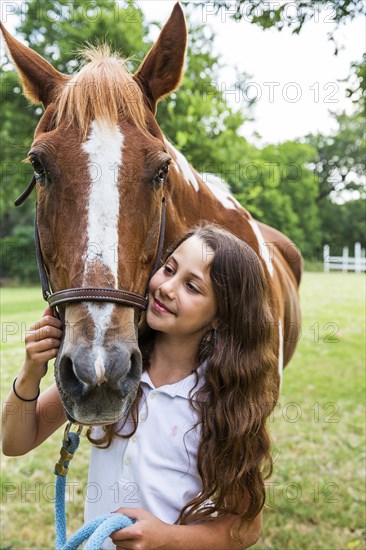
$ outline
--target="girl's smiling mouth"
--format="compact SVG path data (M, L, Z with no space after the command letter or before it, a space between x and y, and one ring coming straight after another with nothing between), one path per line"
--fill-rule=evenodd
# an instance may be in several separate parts
M153 308L157 311L163 313L168 313L173 314L173 312L168 309L165 305L155 298L154 299L153 304Z

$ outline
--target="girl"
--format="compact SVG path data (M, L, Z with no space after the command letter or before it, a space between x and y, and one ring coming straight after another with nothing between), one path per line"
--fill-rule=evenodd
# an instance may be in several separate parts
M144 365L140 388L127 420L111 426L90 428L88 435L92 445L85 519L115 510L137 520L134 525L114 533L102 547L124 550L152 549L244 549L255 543L260 533L261 513L265 498L264 479L273 471L266 420L276 403L278 392L277 362L271 348L272 324L266 280L259 259L250 247L228 232L214 225L205 225L190 231L168 253L164 264L151 279L149 286L149 304L139 332L139 341ZM55 385L39 395L39 384L47 369L47 361L56 356L62 334L60 321L47 309L43 318L26 339L26 360L6 402L17 405L18 414L4 415L3 451L10 456L24 454L41 443L66 420L64 416L52 424L42 412L51 401L63 407ZM27 415L22 415L21 406L27 406ZM34 408L35 415L29 414L29 406Z

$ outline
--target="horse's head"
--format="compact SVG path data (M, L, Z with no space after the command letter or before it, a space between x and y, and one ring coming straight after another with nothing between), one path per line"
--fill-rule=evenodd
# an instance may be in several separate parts
M40 56L14 39L3 29L8 48L22 79L25 93L33 102L42 103L45 111L37 127L29 155L36 177L38 211L37 218L41 249L53 291L84 287L116 288L144 295L157 252L161 219L162 201L170 158L154 115L157 102L178 86L181 77L186 45L186 28L182 11L178 3L155 44L136 73L131 76L121 60L100 49L86 52L89 62L73 77L62 75ZM124 416L136 394L141 372L141 357L137 340L137 326L138 312L135 308L115 303L89 301L73 302L58 306L65 325L64 338L56 363L56 381L68 416L76 421L89 424L114 422Z

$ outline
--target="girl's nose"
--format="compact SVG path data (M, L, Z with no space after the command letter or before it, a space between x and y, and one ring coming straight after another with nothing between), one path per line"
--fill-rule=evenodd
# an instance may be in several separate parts
M173 279L169 279L171 280L166 281L160 285L159 290L160 291L162 295L167 297L171 300L173 300L175 296L175 285Z

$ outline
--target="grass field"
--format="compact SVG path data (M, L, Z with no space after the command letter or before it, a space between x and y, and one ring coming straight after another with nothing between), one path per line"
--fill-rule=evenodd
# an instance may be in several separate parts
M281 396L270 423L274 446L274 473L269 481L262 536L255 549L297 550L320 549L328 550L365 549L365 466L364 462L365 436L364 406L365 402L365 279L361 275L337 273L305 273L301 291L303 318L302 333L294 359L285 371ZM60 431L38 449L23 457L15 458L2 457L2 499L1 508L2 530L1 549L54 548L53 513L53 468L58 456L62 435ZM24 334L31 323L39 318L44 306L38 289L2 289L2 348L1 389L3 402L22 363ZM70 534L83 523L83 499L87 477L88 444L85 438L70 468L68 492L68 525ZM42 387L54 381L51 367Z

